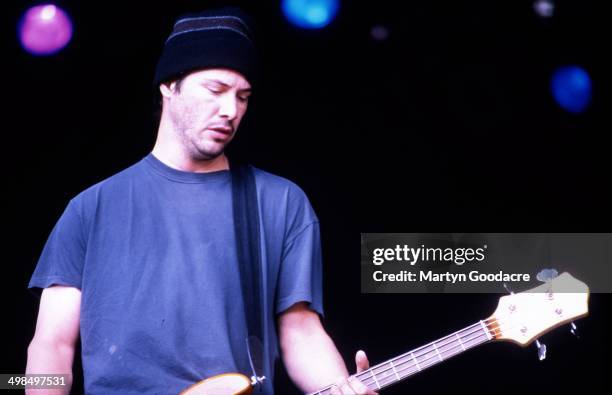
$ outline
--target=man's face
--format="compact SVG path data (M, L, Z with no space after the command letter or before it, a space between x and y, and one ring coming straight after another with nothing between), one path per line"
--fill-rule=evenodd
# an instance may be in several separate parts
M161 86L164 104L164 111L168 111L169 118L182 146L193 160L210 160L222 154L226 146L233 138L242 118L246 111L251 90L249 82L239 73L228 69L206 69L188 74L181 82L179 87L174 83Z

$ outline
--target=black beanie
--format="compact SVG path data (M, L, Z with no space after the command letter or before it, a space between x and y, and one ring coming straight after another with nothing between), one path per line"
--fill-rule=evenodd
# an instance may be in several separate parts
M251 18L238 8L209 9L201 13L185 15L177 19L172 32L166 42L161 56L157 65L154 82L155 87L164 82L170 81L180 76L195 70L209 68L228 68L241 73L253 86L256 80L257 68L257 55L254 43L253 31L254 27Z

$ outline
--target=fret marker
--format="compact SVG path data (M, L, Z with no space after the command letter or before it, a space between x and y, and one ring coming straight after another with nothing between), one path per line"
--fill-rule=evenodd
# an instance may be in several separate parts
M443 362L443 359L435 343L433 343L433 346L441 362L442 360Z
M396 370L395 366L391 360L390 363L392 367L394 373L398 381L401 380Z
M479 321L489 341L490 339L491 341L491 336L488 329L487 329L482 320Z
M370 370L371 375L375 382L378 389L381 389L381 387L373 372L373 370Z
M420 371L422 370L420 366L413 353L411 351L410 355L411 353L412 358L414 361L419 372Z
M463 344L460 337L459 338L458 333L455 333L456 336L463 351L467 350L466 349Z

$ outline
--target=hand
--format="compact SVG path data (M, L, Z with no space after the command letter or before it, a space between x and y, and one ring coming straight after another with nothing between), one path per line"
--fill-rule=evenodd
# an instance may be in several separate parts
M330 395L378 395L377 393L370 389L354 375L347 378L343 377L336 381L332 388ZM369 362L365 353L361 350L356 353L355 360L356 362L357 374L369 369Z

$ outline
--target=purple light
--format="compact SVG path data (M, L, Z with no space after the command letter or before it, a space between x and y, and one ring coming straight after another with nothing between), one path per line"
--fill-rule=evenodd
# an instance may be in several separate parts
M381 25L376 25L371 28L370 33L371 36L374 40L379 41L385 41L389 36L389 31L385 26Z
M56 6L51 4L46 4L33 7L28 10L23 16L20 22L19 29L19 38L24 49L28 52L34 55L50 55L56 53L65 47L72 37L72 24L69 17L63 10Z
M533 5L535 12L540 16L544 18L549 18L553 16L555 7L553 0L536 0Z

